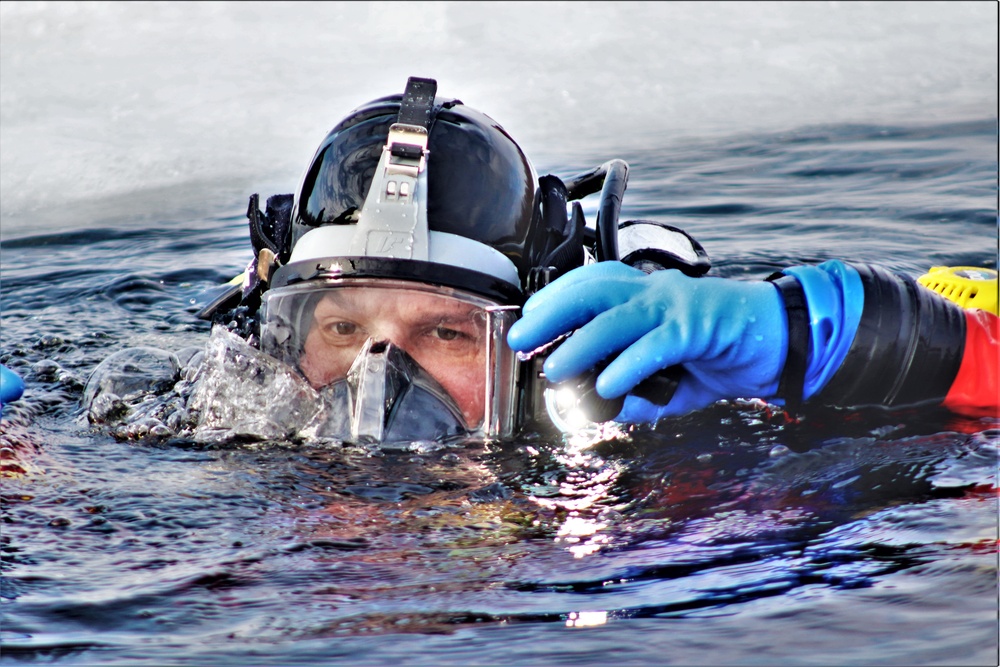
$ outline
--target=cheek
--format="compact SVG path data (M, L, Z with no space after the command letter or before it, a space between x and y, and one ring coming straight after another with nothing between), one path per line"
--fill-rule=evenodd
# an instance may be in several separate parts
M478 359L465 365L457 366L453 365L432 367L424 366L427 371L435 378L454 400L463 413L466 422L471 428L476 426L483 420L485 407L485 371L482 359Z
M309 334L303 347L303 352L299 365L306 378L314 388L320 388L332 382L345 376L353 361L353 357L342 351L324 344L319 333L315 329Z

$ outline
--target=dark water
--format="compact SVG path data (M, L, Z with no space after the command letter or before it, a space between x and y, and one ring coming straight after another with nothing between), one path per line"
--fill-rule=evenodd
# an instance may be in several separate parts
M997 664L997 468L1000 420L961 418L939 411L814 411L798 424L756 402L722 405L648 429L560 441L527 435L512 443L384 451L306 443L233 441L210 446L174 439L117 440L84 418L79 404L88 375L110 352L139 345L173 350L205 344L209 328L193 316L204 291L242 271L249 248L242 199L218 202L213 214L194 213L136 226L111 226L97 215L65 234L24 234L2 241L1 361L27 379L25 399L4 409L2 545L3 662L123 665L419 664L984 665ZM632 165L624 216L654 218L689 230L712 255L716 274L757 279L790 264L848 257L918 276L932 265L997 266L997 124L990 120L928 126L830 126L683 144L539 167L565 176L616 156Z

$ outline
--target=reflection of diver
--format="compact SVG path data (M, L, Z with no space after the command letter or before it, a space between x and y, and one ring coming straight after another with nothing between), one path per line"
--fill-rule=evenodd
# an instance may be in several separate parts
M590 419L646 422L700 408L722 398L759 397L796 407L805 400L837 405L903 405L939 402L955 410L997 414L997 316L961 308L910 280L874 267L828 262L818 266L792 268L764 283L701 277L710 267L702 247L680 230L646 220L617 223L628 167L616 159L573 179L539 178L515 142L493 120L455 100L437 98L434 80L411 78L403 95L384 97L358 108L336 126L322 142L296 194L271 197L261 214L254 196L248 214L255 257L242 282L204 309L203 315L221 322L242 321L262 350L287 363L339 408L329 434L358 439L398 438L421 425L419 438L470 432L505 438L530 421L568 422L550 381L571 388ZM587 228L577 199L601 191L596 232Z

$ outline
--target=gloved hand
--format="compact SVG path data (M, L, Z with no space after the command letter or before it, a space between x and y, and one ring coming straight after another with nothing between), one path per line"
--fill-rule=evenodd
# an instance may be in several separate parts
M21 397L24 387L23 381L15 372L10 370L6 366L0 365L0 405L6 404L14 401Z
M720 399L774 397L787 353L788 337L784 303L777 288L770 283L714 278L691 278L674 269L648 274L618 262L602 262L574 269L538 292L526 302L523 317L511 327L507 341L515 351L528 352L552 341L562 334L578 329L549 356L542 367L549 381L560 382L576 377L611 357L615 357L597 378L596 392L606 400L626 395L641 381L667 367L681 365L684 370L676 391L666 406L629 394L616 421L647 422L705 407Z

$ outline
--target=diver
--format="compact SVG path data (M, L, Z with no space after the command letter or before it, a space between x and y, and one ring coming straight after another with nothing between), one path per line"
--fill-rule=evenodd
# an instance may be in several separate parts
M304 379L328 408L324 433L349 440L434 439L471 434L504 439L530 424L572 428L568 414L583 414L586 422L649 423L702 408L722 399L760 398L797 412L805 402L840 406L940 404L961 413L997 416L1000 330L996 313L961 307L912 280L877 267L836 261L790 268L759 283L706 276L711 262L701 245L682 230L651 220L618 221L629 166L616 159L570 179L538 175L515 141L494 120L454 99L439 97L435 80L413 77L402 93L367 102L338 123L321 143L294 194L272 196L261 213L257 196L251 197L248 215L254 256L240 284L229 287L199 313L203 318L226 324ZM596 225L588 227L579 199L601 193ZM996 310L996 271L975 269L986 275L981 291Z

